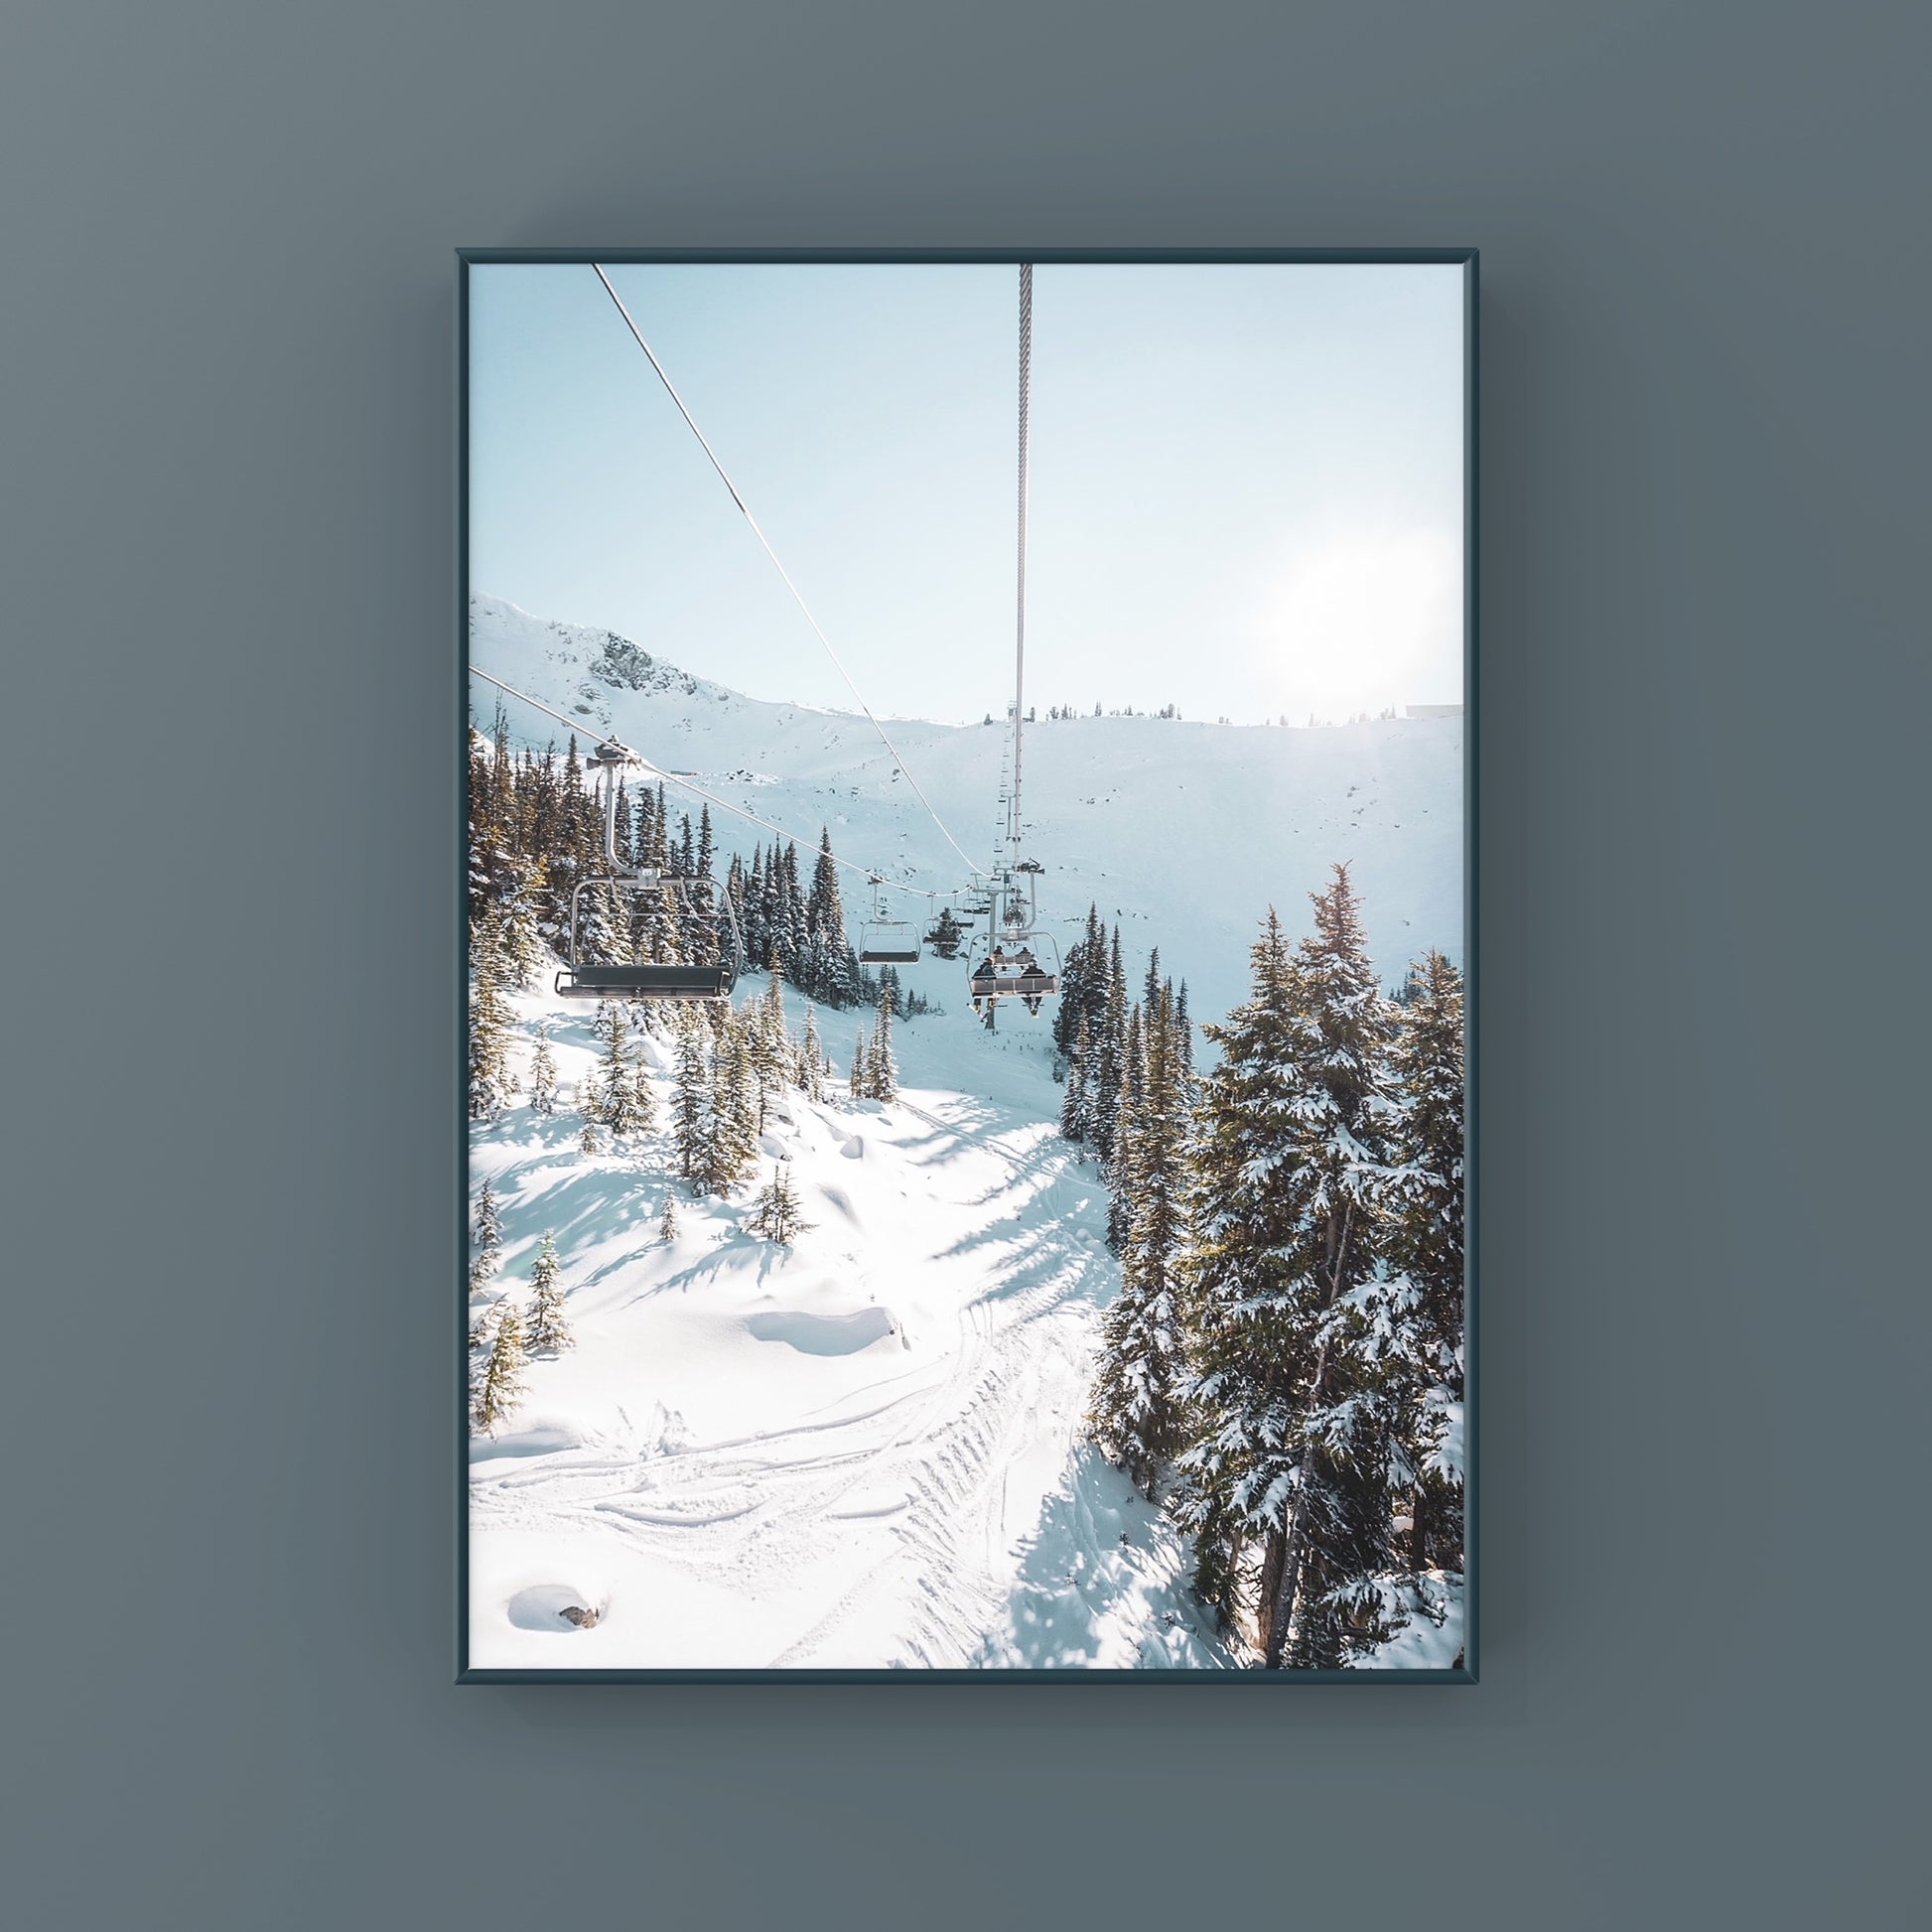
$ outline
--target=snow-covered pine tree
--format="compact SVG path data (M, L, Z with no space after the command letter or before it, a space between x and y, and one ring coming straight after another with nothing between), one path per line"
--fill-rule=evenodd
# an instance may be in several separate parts
M808 930L843 942L845 931L841 893L828 827L822 827L821 840L805 909Z
M657 1239L661 1244L669 1245L678 1241L681 1231L674 1190L667 1188L662 1211L657 1228Z
M1302 1448L1271 1615L1262 1622L1268 1666L1334 1667L1358 1643L1375 1640L1381 1582L1395 1565L1394 1516L1413 1475L1396 1435L1404 1376L1400 1350L1386 1347L1374 1285L1381 1276L1373 1214L1391 1014L1367 954L1359 910L1346 865L1339 865L1328 890L1313 898L1315 930L1298 947L1297 968L1312 1042L1301 1065L1309 1090L1298 1126L1305 1137L1305 1168L1316 1171L1309 1227L1323 1243L1309 1259L1309 1275L1324 1296L1317 1365L1301 1428Z
M1137 1002L1130 1011L1121 1061L1121 1080L1114 1122L1114 1142L1108 1171L1111 1187L1108 1221L1108 1244L1117 1256L1124 1251L1131 1212L1132 1187L1133 1138L1138 1128L1145 1073L1142 1005Z
M735 1187L756 1172L760 1127L759 1084L756 1063L756 1029L753 1016L747 1014L726 1031L731 1050L731 1077L727 1090L733 1108L731 1122L734 1131L729 1144L736 1153L736 1166L730 1175L729 1185Z
M1210 1032L1223 1056L1203 1085L1195 1149L1194 1237L1187 1263L1195 1321L1190 1398L1197 1410L1194 1440L1179 1458L1198 1554L1197 1585L1225 1615L1233 1609L1243 1545L1262 1544L1255 1631L1268 1668L1338 1662L1345 1635L1340 1605L1355 1583L1386 1567L1387 1513L1355 1480L1362 1445L1337 1438L1337 1420L1361 1410L1330 1312L1374 1273L1365 1199L1386 1022L1346 869L1337 868L1329 889L1314 897L1315 931L1292 955L1272 909L1254 951L1251 999Z
M670 815L664 782L661 778L656 788L653 811L653 844L646 863L660 871L669 872L672 868L672 847L670 825Z
M709 1129L710 1103L703 1022L688 1008L679 1008L676 1021L675 1064L672 1104L672 1133L674 1164L678 1175L685 1180L702 1183L709 1173Z
M490 1182L485 1178L477 1196L469 1287L473 1293L481 1291L495 1273L502 1235L500 1212Z
M768 975L766 989L752 1019L751 1040L757 1096L758 1131L763 1132L772 1103L782 1094L793 1070L793 1055L783 999L781 972L774 956Z
M808 934L801 944L792 977L801 990L811 999L826 999L827 947L823 937L815 932Z
M1122 954L1118 922L1110 931L1096 916L1092 958L1085 994L1087 1015L1097 1040L1113 1002L1117 982L1120 996L1120 1025L1124 1029L1126 981L1121 965Z
M497 1426L517 1405L523 1397L526 1360L521 1318L515 1305L506 1299L499 1304L491 1328L488 1353L475 1376L471 1420L475 1431L493 1436Z
M869 1097L870 1089L870 1076L867 1064L867 1043L866 1036L863 1032L857 1037L853 1054L848 1082L848 1093L855 1098Z
M681 918L674 889L661 884L657 890L636 896L638 912L635 957L661 962L685 957L694 950L701 956L708 929L701 923ZM691 926L692 947L686 945L686 924Z
M618 858L621 865L632 865L635 848L632 838L633 821L631 804L626 781L620 775L618 782L615 841Z
M592 958L626 963L632 956L632 934L629 904L621 900L616 888L602 875L601 836L593 821L587 825L578 861L580 872L598 873L599 879L587 888L579 903L579 945Z
M730 911L722 902L719 907L714 932L715 956L723 957L730 944L732 931L730 913L735 913L738 931L744 941L749 943L747 897L748 875L741 857L734 853L727 867L723 893L730 902Z
M705 1184L715 1195L729 1195L755 1167L758 1148L758 1098L751 1037L752 1019L727 1008L720 1011L721 1026L713 1044L710 1072L711 1099L706 1146Z
M790 1179L790 1162L780 1159L774 1165L772 1176L756 1198L748 1225L753 1232L773 1244L790 1245L800 1233L809 1231L811 1224L803 1222L800 1202Z
M538 1023L530 1072L529 1103L531 1111L540 1116L551 1116L555 1114L559 1087L557 1068L551 1042L548 1023Z
M637 810L629 838L629 850L635 854L635 862L641 866L652 864L651 853L657 846L655 831L657 824L657 800L648 786L641 786L637 792Z
M492 745L473 721L468 732L469 829L468 917L473 930L489 906L500 858L507 840L502 795L502 776ZM499 699L495 722L499 738L507 727Z
M769 957L771 946L765 888L764 852L761 845L755 847L751 865L743 870L743 887L739 909L742 935L748 958L755 959Z
M967 929L949 906L942 906L936 921L924 936L926 943L932 946L937 957L948 961L957 958L966 937Z
M778 883L778 902L774 911L774 930L782 969L796 981L801 977L802 964L809 940L809 921L806 897L801 888L796 844L788 842L780 865Z
M599 1121L618 1141L649 1130L654 1113L654 1097L647 1078L640 1078L641 1062L633 1067L629 1027L623 1007L614 1005L610 1008L604 1050L595 1079Z
M656 1093L640 1038L633 1060L631 1086L632 1133L648 1133L656 1124Z
M1060 1116L1061 1133L1069 1142L1080 1143L1088 1137L1089 1115L1087 1068L1091 1051L1089 1029L1083 1015L1079 1023L1069 1062Z
M1276 1521L1286 1472L1280 1447L1291 1422L1276 1386L1310 1366L1286 1258L1295 1221L1281 1190L1272 1184L1286 1158L1280 1132L1294 1105L1293 1070L1299 1043L1298 1006L1287 939L1272 907L1251 953L1250 997L1208 1034L1222 1049L1219 1063L1205 1080L1197 1109L1194 1174L1188 1214L1193 1236L1183 1261L1194 1317L1189 1342L1191 1440L1176 1461L1183 1480L1178 1515L1195 1540L1195 1589L1229 1627L1239 1608L1247 1547Z
M1090 1037L1097 1037L1105 999L1106 939L1095 902L1090 904L1083 933L1068 949L1061 972L1061 993L1055 1005L1052 1027L1053 1044L1062 1057L1072 1059L1082 1020L1086 1022Z
M497 900L504 979L509 986L524 989L532 985L545 955L540 911L545 897L546 870L542 857L520 851L508 859L501 876Z
M882 987L873 1036L867 1055L868 1090L871 1097L881 1101L892 1101L897 1098L897 1070L892 1039L894 1005L892 984L886 982Z
M471 927L471 960L472 990L469 1032L469 1110L472 1120L493 1121L500 1117L516 1085L507 1066L511 1032L511 1014L505 994L500 922L492 909Z
M557 1353L573 1345L573 1336L565 1313L564 1297L560 1282L560 1262L551 1230L546 1229L532 1271L533 1296L531 1316L525 1345L529 1353Z
M1089 1138L1104 1169L1112 1160L1126 1045L1128 1006L1119 932L1117 925L1112 932L1111 948L1104 971L1101 1017L1093 1040L1088 1104Z
M1410 1564L1416 1572L1462 1569L1462 1471L1460 1410L1463 1394L1464 1247L1464 1000L1461 976L1442 952L1432 950L1412 967L1389 1054L1390 1095L1386 1113L1385 1155L1388 1178L1378 1195L1380 1245L1391 1276L1408 1285L1402 1337L1408 1375L1397 1424L1417 1472L1409 1546Z
M815 1008L808 1004L803 1040L799 1049L797 1083L812 1101L821 1102L825 1099L824 1080L825 1057L822 1042L816 1027Z
M1177 1059L1171 988L1158 988L1145 1027L1146 1065L1141 1090L1130 1115L1124 1115L1117 1154L1115 1198L1128 1207L1120 1243L1122 1271L1121 1291L1104 1318L1102 1359L1091 1410L1092 1427L1104 1449L1150 1498L1187 1438L1187 1375L1180 1269L1184 1245L1189 1122L1187 1086Z

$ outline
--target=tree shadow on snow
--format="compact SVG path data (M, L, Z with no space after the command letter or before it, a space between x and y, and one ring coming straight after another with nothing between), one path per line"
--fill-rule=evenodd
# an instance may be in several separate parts
M989 1633L975 1664L984 1667L1058 1669L1225 1669L1233 1666L1187 1587L1187 1547L1167 1519L1088 1444L1078 1444L1027 1546L1000 1624Z

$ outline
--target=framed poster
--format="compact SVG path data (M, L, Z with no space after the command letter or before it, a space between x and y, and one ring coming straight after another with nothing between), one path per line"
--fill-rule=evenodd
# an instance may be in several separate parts
M459 641L465 776L459 1669L463 1681L869 1674L1020 1680L1473 1681L1470 1066L1475 255L1449 252L776 256L473 251L459 257Z

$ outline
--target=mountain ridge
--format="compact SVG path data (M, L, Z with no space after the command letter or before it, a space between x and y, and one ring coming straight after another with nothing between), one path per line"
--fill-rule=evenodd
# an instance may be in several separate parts
M1311 729L1217 724L1135 715L1036 720L1027 732L1028 850L1040 861L1041 923L1064 946L1076 935L1091 901L1140 953L1159 945L1166 969L1188 979L1200 1018L1215 1018L1245 995L1249 943L1270 904L1298 931L1307 901L1336 862L1352 866L1379 971L1392 985L1428 946L1462 960L1462 719L1405 719ZM891 881L944 896L972 882L863 715L754 697L662 658L618 632L542 618L481 593L471 599L472 662L566 715L582 717L585 737L617 734L675 778L694 778L725 803L776 825L808 852L828 827L840 856ZM891 719L888 732L948 831L984 868L992 865L1006 735L1000 728ZM561 727L504 698L513 739L538 748L557 739ZM719 849L749 852L771 835L714 810ZM927 960L906 981L937 999L958 970ZM474 693L478 723L486 725L498 694L481 682Z

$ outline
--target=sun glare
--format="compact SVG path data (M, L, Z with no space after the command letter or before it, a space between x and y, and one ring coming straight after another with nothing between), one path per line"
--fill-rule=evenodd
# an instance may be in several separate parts
M1256 632L1255 661L1275 710L1302 724L1311 715L1323 723L1418 703L1454 702L1460 695L1460 563L1456 547L1437 531L1411 529L1388 532L1350 531L1308 546L1288 557Z

